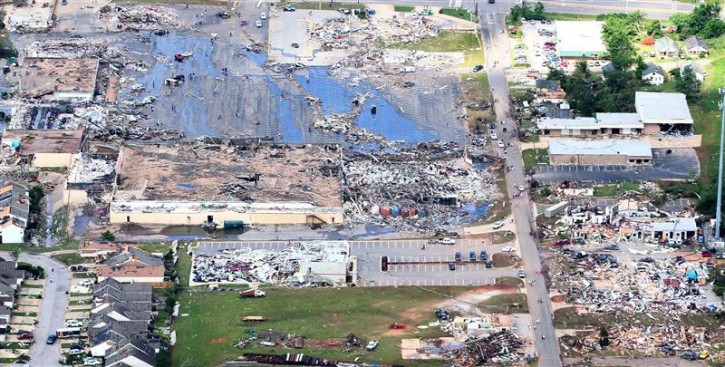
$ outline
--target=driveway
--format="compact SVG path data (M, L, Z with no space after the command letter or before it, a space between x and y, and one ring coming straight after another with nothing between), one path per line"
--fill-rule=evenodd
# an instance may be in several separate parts
M68 268L63 264L47 256L21 253L18 261L30 263L35 266L40 266L45 270L46 282L38 316L38 324L34 331L35 343L31 346L29 354L31 359L30 366L58 366L61 355L60 348L60 342L48 346L45 342L48 335L55 332L55 330L64 326L63 320L69 297L66 293L70 288L72 276ZM9 253L1 253L0 257L12 259Z

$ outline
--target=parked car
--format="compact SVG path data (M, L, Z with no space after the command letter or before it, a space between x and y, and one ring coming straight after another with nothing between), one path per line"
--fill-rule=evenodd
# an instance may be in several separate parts
M450 263L448 264L449 266L449 270L451 271L455 271L456 269L456 264L454 263Z
M458 262L462 261L462 256L461 252L456 252L455 255L455 261Z
M504 223L503 221L496 221L498 222L494 222L492 228L495 230L500 228L503 227Z
M483 262L484 261L488 259L488 255L487 251L483 250L480 253L480 258Z
M499 140L497 143L497 146L500 148L505 148L505 144L504 144L503 140Z
M366 350L368 351L372 351L376 349L378 345L378 341L376 340L371 340L366 346Z
M70 349L81 349L81 350L85 348L85 345L81 343L73 343L70 345Z
M478 72L484 69L483 65L475 65L472 69L473 72Z
M469 254L469 260L471 261L475 261L477 260L477 256L475 251L470 251Z
M502 248L502 252L515 252L515 248L511 246L506 246Z
M645 257L638 260L639 262L652 263L656 261L653 258L649 257Z
M455 240L451 238L445 237L446 238L442 238L437 241L439 244L450 245L455 245L456 241Z
M486 268L491 268L492 266L492 262L490 260L486 260L484 263Z
M691 360L697 360L699 357L699 355L693 351L687 350L688 351L684 351L680 356L682 359Z
M46 342L49 345L51 345L55 343L55 341L59 338L54 334L52 334L48 336Z
M85 324L80 320L73 319L71 320L67 320L66 322L66 326L69 327L81 327Z
M264 12L263 11L260 15L260 17L262 20L266 20L267 18L267 14Z
M34 338L33 334L29 333L23 333L18 336L18 340L31 340Z
M86 366L93 366L100 365L102 364L101 360L97 359L93 357L88 357L83 360L83 365Z
M493 131L490 132L490 137L492 140L496 140L497 138L497 134Z
M521 278L525 278L526 276L526 274L524 270L519 270L518 273L518 277Z
M705 359L709 357L710 353L710 351L706 349L701 352L699 356L700 359Z
M296 9L293 5L289 4L283 8L283 11L288 12L294 12Z
M68 353L68 354L73 355L78 355L83 354L86 352L82 349L70 349Z
M255 24L257 28L261 28L262 26L262 22L259 20L258 19L255 23Z

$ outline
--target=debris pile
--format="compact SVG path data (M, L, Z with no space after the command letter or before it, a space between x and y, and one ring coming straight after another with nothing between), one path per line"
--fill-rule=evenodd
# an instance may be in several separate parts
M374 17L371 22L374 29L374 35L378 38L383 40L386 44L397 43L417 43L428 37L437 37L440 33L440 28L432 21L424 17L398 17L394 18L382 17Z
M321 49L325 51L336 50L345 50L351 47L350 37L351 29L346 18L329 18L320 24L316 24L315 26L311 31L311 36L314 38L319 38L321 41Z
M710 310L711 307L701 295L700 283L705 284L707 277L707 269L704 264L687 262L682 259L668 260L655 260L650 258L622 266L610 254L597 254L589 255L581 252L563 251L557 253L549 273L552 283L552 288L558 289L560 293L565 294L567 303L580 306L590 312L601 313L615 312L634 313L643 312L647 313L664 312L673 317L684 312Z
M108 21L121 23L116 26L122 28L140 30L155 30L160 27L171 28L177 28L182 26L183 24L176 13L171 8L167 7L143 5L129 7L121 6L116 6L112 11L101 14L101 18Z
M199 283L217 282L228 283L247 283L256 282L291 285L332 285L341 282L333 275L319 276L313 272L309 273L306 264L313 263L326 263L332 269L343 265L343 270L349 260L346 255L349 251L349 245L345 242L328 242L323 243L319 242L306 242L290 243L284 248L277 250L270 250L247 247L220 250L218 254L199 253L195 255L192 273L192 282ZM342 274L343 280L346 274Z
M95 159L85 155L78 159L80 162L75 162L69 175L68 181L75 183L90 183L102 178L111 176L115 171L115 162L102 159Z
M480 163L476 163L453 143L432 142L418 145L397 155L379 153L365 154L352 154L346 157L344 168L346 184L345 196L346 202L345 210L349 220L363 222L376 221L392 223L397 225L412 224L424 227L445 217L452 221L456 218L463 220L470 219L469 212L463 209L470 205L475 207L499 200L501 195L497 190L493 173Z

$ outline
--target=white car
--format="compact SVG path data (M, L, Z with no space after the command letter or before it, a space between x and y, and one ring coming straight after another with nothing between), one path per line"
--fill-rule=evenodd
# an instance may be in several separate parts
M499 140L497 143L498 147L501 148L505 148L505 144L504 144L503 140Z
M490 138L493 140L499 139L497 137L497 134L496 133L492 131L491 133L490 131Z
M438 239L438 243L448 245L455 245L455 243L456 243L454 239L449 238L445 237L447 238L443 238L439 240Z
M86 352L82 349L72 349L67 353L70 355L78 355L83 354Z
M74 320L67 320L66 322L66 326L69 327L81 327L83 326L83 322L81 320L77 320L73 319Z
M366 349L368 351L372 351L376 349L378 345L378 341L376 340L372 340L367 344Z
M519 191L524 192L526 189L524 185L522 184L520 184L517 186Z
M521 278L525 278L526 276L526 274L524 270L519 270L518 273L518 277Z
M494 222L492 228L495 229L493 230L498 229L504 226L504 222L502 221L496 221L498 222Z
M85 366L93 366L100 365L102 364L100 359L97 359L92 357L88 357L83 360L84 367Z
M264 12L263 11L260 15L260 17L262 20L266 20L267 18L267 14Z
M502 252L515 252L515 248L511 246L507 246L502 248Z
M255 21L256 27L261 28L262 26L262 22L259 20L258 20L256 22Z

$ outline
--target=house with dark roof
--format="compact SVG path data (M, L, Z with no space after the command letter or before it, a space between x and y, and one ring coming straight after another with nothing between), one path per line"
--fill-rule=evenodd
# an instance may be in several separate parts
M648 84L653 85L662 85L665 80L665 72L662 67L651 62L646 63L641 75L641 79Z
M691 36L686 39L684 43L687 54L691 57L698 57L702 54L706 55L709 54L709 48L703 39L696 36Z
M689 64L682 65L679 72L684 73L688 71L692 71L698 81L703 82L705 78L708 74L704 69L704 68L697 63L691 63Z
M96 304L105 303L122 302L127 303L142 302L152 303L153 299L152 290L152 286L149 284L136 284L122 283L113 278L110 278L99 281L93 295L94 301Z
M105 367L123 367L127 366L140 367L152 367L156 366L155 351L142 341L132 339L115 350L105 359Z
M678 57L680 51L675 41L668 37L663 37L655 40L655 46L656 56L661 59L665 59Z
M165 270L164 259L158 256L149 254L138 248L131 246L126 246L118 253L108 258L99 266L96 269L99 281L109 278L113 278L121 282L128 283L158 283L163 282Z

